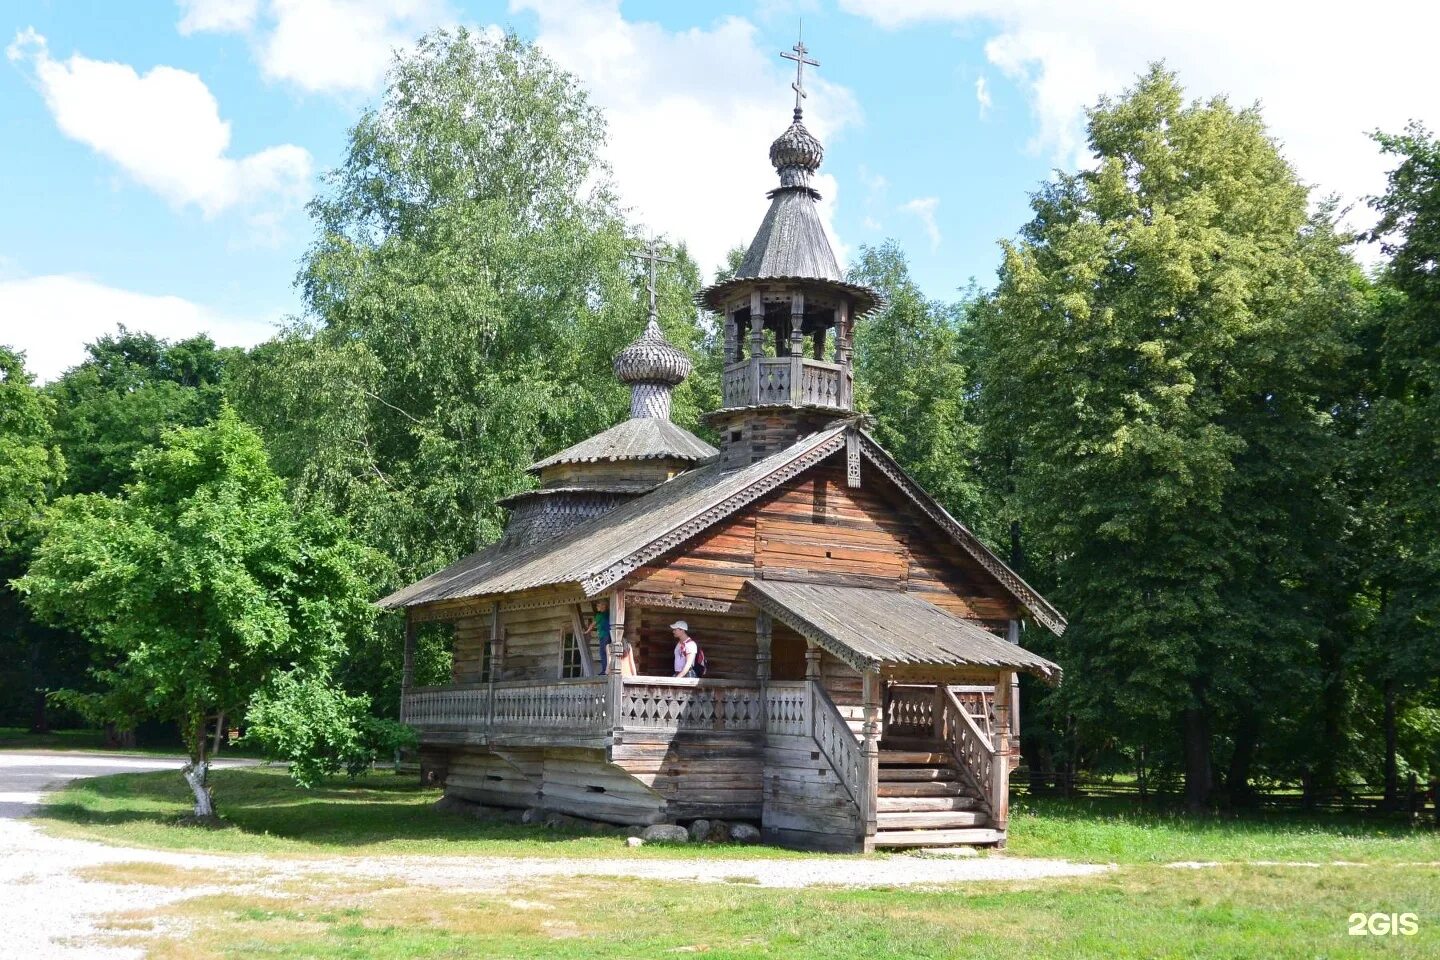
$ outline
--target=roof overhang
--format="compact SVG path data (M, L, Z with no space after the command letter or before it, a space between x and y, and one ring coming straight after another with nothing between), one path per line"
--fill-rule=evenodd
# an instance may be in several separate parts
M747 581L742 594L748 601L859 671L890 666L935 670L970 669L1030 672L1048 683L1059 684L1062 669L1051 661L1000 638L972 622L959 618L911 593L880 589L755 579Z

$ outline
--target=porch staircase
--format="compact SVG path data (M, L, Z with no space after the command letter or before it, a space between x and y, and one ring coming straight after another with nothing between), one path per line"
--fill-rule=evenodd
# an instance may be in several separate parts
M976 790L962 774L953 758L938 742L919 739L891 740L881 742L877 791L875 848L882 848L990 845L1003 842L1005 833L992 828L983 803Z

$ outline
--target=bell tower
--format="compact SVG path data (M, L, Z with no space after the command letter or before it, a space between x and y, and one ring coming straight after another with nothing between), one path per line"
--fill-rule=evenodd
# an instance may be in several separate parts
M811 182L824 157L823 146L802 123L803 69L818 65L801 41L781 55L796 62L795 101L792 124L771 144L769 155L780 181L767 195L771 204L735 276L703 290L696 301L721 316L724 335L722 406L705 419L721 435L724 460L739 465L759 460L833 421L853 414L852 350L855 320L881 304L875 290L845 281L815 206L820 195Z

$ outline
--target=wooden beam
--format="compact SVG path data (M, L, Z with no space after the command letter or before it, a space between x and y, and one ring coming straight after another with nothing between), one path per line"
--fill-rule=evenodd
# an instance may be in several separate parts
M580 655L583 674L587 677L595 676L596 674L587 639L583 627L583 616L580 604L572 604L572 630L576 639ZM608 638L600 637L597 630L597 644L607 643ZM563 642L562 644L562 659L563 657Z
M400 717L403 723L405 716L405 698L414 685L414 667L416 636L416 622L411 616L411 611L407 609L405 613L404 639L403 643Z

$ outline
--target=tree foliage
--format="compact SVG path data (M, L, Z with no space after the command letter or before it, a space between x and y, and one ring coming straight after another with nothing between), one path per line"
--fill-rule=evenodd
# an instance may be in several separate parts
M988 445L1012 456L1008 509L1023 525L1028 552L1048 557L1056 598L1071 616L1064 707L1088 726L1092 743L1118 736L1130 744L1182 747L1191 802L1207 799L1218 725L1252 745L1257 726L1284 720L1278 689L1301 697L1318 683L1314 648L1330 628L1325 600L1301 588L1325 574L1330 532L1338 527L1330 482L1336 471L1327 380L1343 358L1343 330L1354 304L1353 269L1325 209L1309 214L1307 192L1266 133L1257 109L1236 110L1222 99L1187 104L1173 75L1156 66L1119 100L1102 100L1088 118L1096 168L1057 176L1032 198L1033 217L1016 243L1007 243L995 295L978 316L980 400ZM1269 713L1246 718L1236 712L1243 704Z
M603 119L573 78L513 35L498 39L463 31L432 33L395 62L383 100L353 127L346 156L310 209L318 233L298 277L309 315L281 341L262 350L239 386L242 406L265 430L282 472L295 478L302 498L348 514L367 541L385 547L404 577L419 576L498 537L503 517L493 501L526 485L523 470L541 452L578 440L614 422L628 399L610 372L611 356L644 326L634 263L627 255L639 245L627 227L598 153L605 136ZM688 298L699 280L693 264L681 252L681 263L661 277L662 321L676 344L692 347L702 335ZM697 414L691 387L676 391L676 419L689 422Z
M322 678L356 638L371 630L373 587L379 568L377 557L348 538L343 522L320 511L293 509L255 431L225 407L208 426L175 429L135 459L135 479L120 496L74 495L57 500L47 514L44 535L27 574L15 583L39 617L76 627L106 655L97 671L105 693L87 704L108 721L117 713L176 721L191 757L186 776L196 794L196 816L210 814L205 743L205 722L222 711L239 716L255 694L286 671Z
M33 378L25 369L23 355L0 345L0 553L14 549L32 532L44 506L63 481L67 464L55 440L53 422L55 404L35 386Z
M134 459L140 451L156 444L166 429L179 426L199 426L217 414L222 398L222 380L226 359L239 351L218 349L206 334L172 343L143 332L131 331L122 326L114 335L105 335L87 346L87 358L45 388L56 407L56 438L71 467L63 493L117 493L133 478Z
M977 530L993 538L1000 531L987 528L986 519L993 515L980 484L975 460L977 438L963 354L965 304L927 299L911 275L903 251L891 241L879 247L862 247L848 279L880 290L886 301L884 309L858 322L855 337L856 406L873 417L873 434L898 462L953 514L977 525Z

